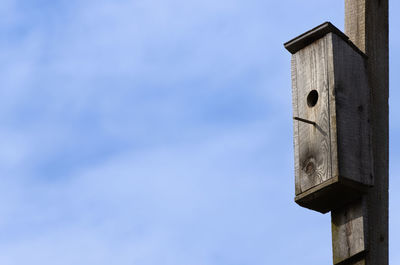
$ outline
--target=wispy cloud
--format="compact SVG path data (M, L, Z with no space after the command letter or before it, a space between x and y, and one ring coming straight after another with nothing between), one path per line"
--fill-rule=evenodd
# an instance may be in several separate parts
M289 54L281 47L284 41L327 19L342 22L341 5L334 1L308 1L313 8L304 7L304 2L242 1L184 1L180 0L120 1L42 1L26 2L7 0L0 7L0 30L7 38L0 39L2 65L0 69L0 121L2 125L0 136L0 168L2 172L0 211L0 264L29 264L200 264L322 264L330 261L330 233L329 216L317 214L297 207L292 201L293 189L290 75ZM313 240L317 255L311 258L304 254Z

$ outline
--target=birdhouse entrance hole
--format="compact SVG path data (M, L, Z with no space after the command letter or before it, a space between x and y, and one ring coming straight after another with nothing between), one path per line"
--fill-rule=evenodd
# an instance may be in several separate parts
M318 92L315 90L313 90L308 94L307 99L307 103L309 107L313 107L317 104L318 98Z

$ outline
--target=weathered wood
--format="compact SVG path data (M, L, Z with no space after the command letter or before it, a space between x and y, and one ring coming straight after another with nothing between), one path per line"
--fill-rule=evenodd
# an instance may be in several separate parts
M356 230L364 230L366 247L365 256L361 261L356 262L349 259L347 264L378 265L388 265L388 157L388 70L388 0L345 0L345 28L346 33L359 49L365 52L368 57L367 68L370 86L372 90L371 113L372 147L374 160L373 165L374 187L369 190L367 195L357 203L336 211L332 211L332 223L345 218L345 213L352 216L362 208L363 225L358 224ZM351 239L348 235L340 233L338 229L332 229L334 246ZM333 256L341 256L343 252L337 248L333 248Z
M366 2L371 0L345 0L345 33L360 50L366 53L366 11L367 5L366 7Z
M331 169L330 136L329 101L329 89L327 81L327 65L326 52L328 44L326 38L321 38L310 45L300 50L294 55L297 72L296 76L297 109L298 117L313 121L318 125L314 126L304 122L297 121L298 135L297 142L298 140L299 164L297 169L299 181L299 190L295 191L297 195L318 185L331 178L332 174ZM308 97L310 93L314 93L315 106L310 106Z
M369 122L370 118L370 89L368 83L366 64L365 58L359 54L354 52L354 49L334 34L332 34L334 70L334 88L331 94L331 101L336 103L336 112L332 109L332 120L336 120L337 136L337 154L339 171L340 176L362 183L369 186L373 185L374 181L372 173L372 153ZM336 119L333 117L336 113Z
M290 53L294 54L301 49L311 44L329 33L333 33L338 36L343 40L347 42L349 45L353 47L355 51L359 52L362 56L366 56L365 55L364 51L359 49L352 41L350 41L349 37L329 22L326 22L308 31L289 41L283 44Z
M357 203L349 207L345 207L336 211L336 214L332 216L332 233L333 237L332 244L333 254L334 252L333 261L334 264L342 264L351 259L357 261L360 259L366 250L366 234L364 229L367 225L366 220L363 216L365 205Z
M289 41L284 44L285 48L291 53L294 54L305 47L309 45L322 38L329 33L333 33L341 37L345 41L349 39L349 37L347 36L342 32L330 23L326 22L308 31Z
M351 202L358 200L367 190L367 187L362 186L357 182L352 181L345 178L334 177L313 188L306 191L295 197L295 201L300 205L307 208L315 210L322 213L326 213L336 208L340 208Z
M298 121L294 120L293 121L293 130L294 138L293 136L294 146L294 152L295 174L295 194L297 194L301 192L299 173L296 169L299 168L299 155L298 134L299 136L298 129ZM297 70L295 57L292 56L291 61L291 68L292 90L292 99L293 97L292 104L293 114L295 117L299 115L298 113L298 109L297 105L298 103L297 88Z
M292 84L294 124L295 166L296 177L295 201L302 206L324 213L360 198L366 186L371 186L373 182L370 166L371 162L369 128L368 124L369 114L369 90L365 65L365 55L349 41L347 37L330 23L325 23L286 43L285 47L292 53Z

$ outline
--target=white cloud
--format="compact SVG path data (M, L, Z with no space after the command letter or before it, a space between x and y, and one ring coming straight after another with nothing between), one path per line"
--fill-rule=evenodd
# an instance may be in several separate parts
M267 182L275 183L273 179L267 179L248 166L246 161L253 151L263 147L264 133L260 131L254 135L253 129L263 129L269 131L267 127L257 125L246 129L220 135L216 138L181 146L169 147L142 153L129 153L93 167L71 178L57 182L25 182L24 194L18 192L19 200L12 201L14 209L7 213L8 219L3 222L3 228L14 234L13 238L3 239L3 244L7 244L2 253L2 264L17 264L24 261L59 260L60 264L102 264L111 260L117 255L125 257L120 264L127 264L131 260L146 264L154 264L165 260L166 264L195 264L196 258L200 259L199 264L215 264L208 252L195 253L210 243L218 252L227 235L223 229L234 232L239 236L246 238L245 234L238 233L233 225L245 225L248 219L235 211L239 210L244 214L266 218L265 213L257 213L259 206L252 207L246 203L252 203L263 196L264 192L273 192ZM223 224L231 218L235 218L230 225ZM199 242L189 240L198 237ZM250 229L249 233L257 232ZM215 233L212 239L210 233Z
M341 12L337 1L309 1L313 8L304 8L304 2L210 1L61 1L43 4L45 8L24 8L21 2L6 1L0 11L4 22L0 30L19 33L0 43L4 65L0 70L3 87L0 91L0 118L2 123L0 161L0 168L5 173L0 189L3 199L0 203L1 264L166 264L269 264L278 257L284 264L322 264L330 261L330 231L329 218L297 207L292 201L293 189L289 55L283 48L282 43L297 34ZM312 257L305 255L311 242L318 254Z

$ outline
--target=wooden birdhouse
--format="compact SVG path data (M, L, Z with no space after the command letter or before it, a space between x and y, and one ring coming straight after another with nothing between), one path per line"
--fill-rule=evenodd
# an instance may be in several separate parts
M294 123L295 181L295 201L301 206L324 213L343 206L359 198L374 181L371 165L371 144L369 128L370 106L370 91L368 83L366 64L367 57L351 42L347 36L329 22L327 22L284 44L286 49L292 53L292 90Z

